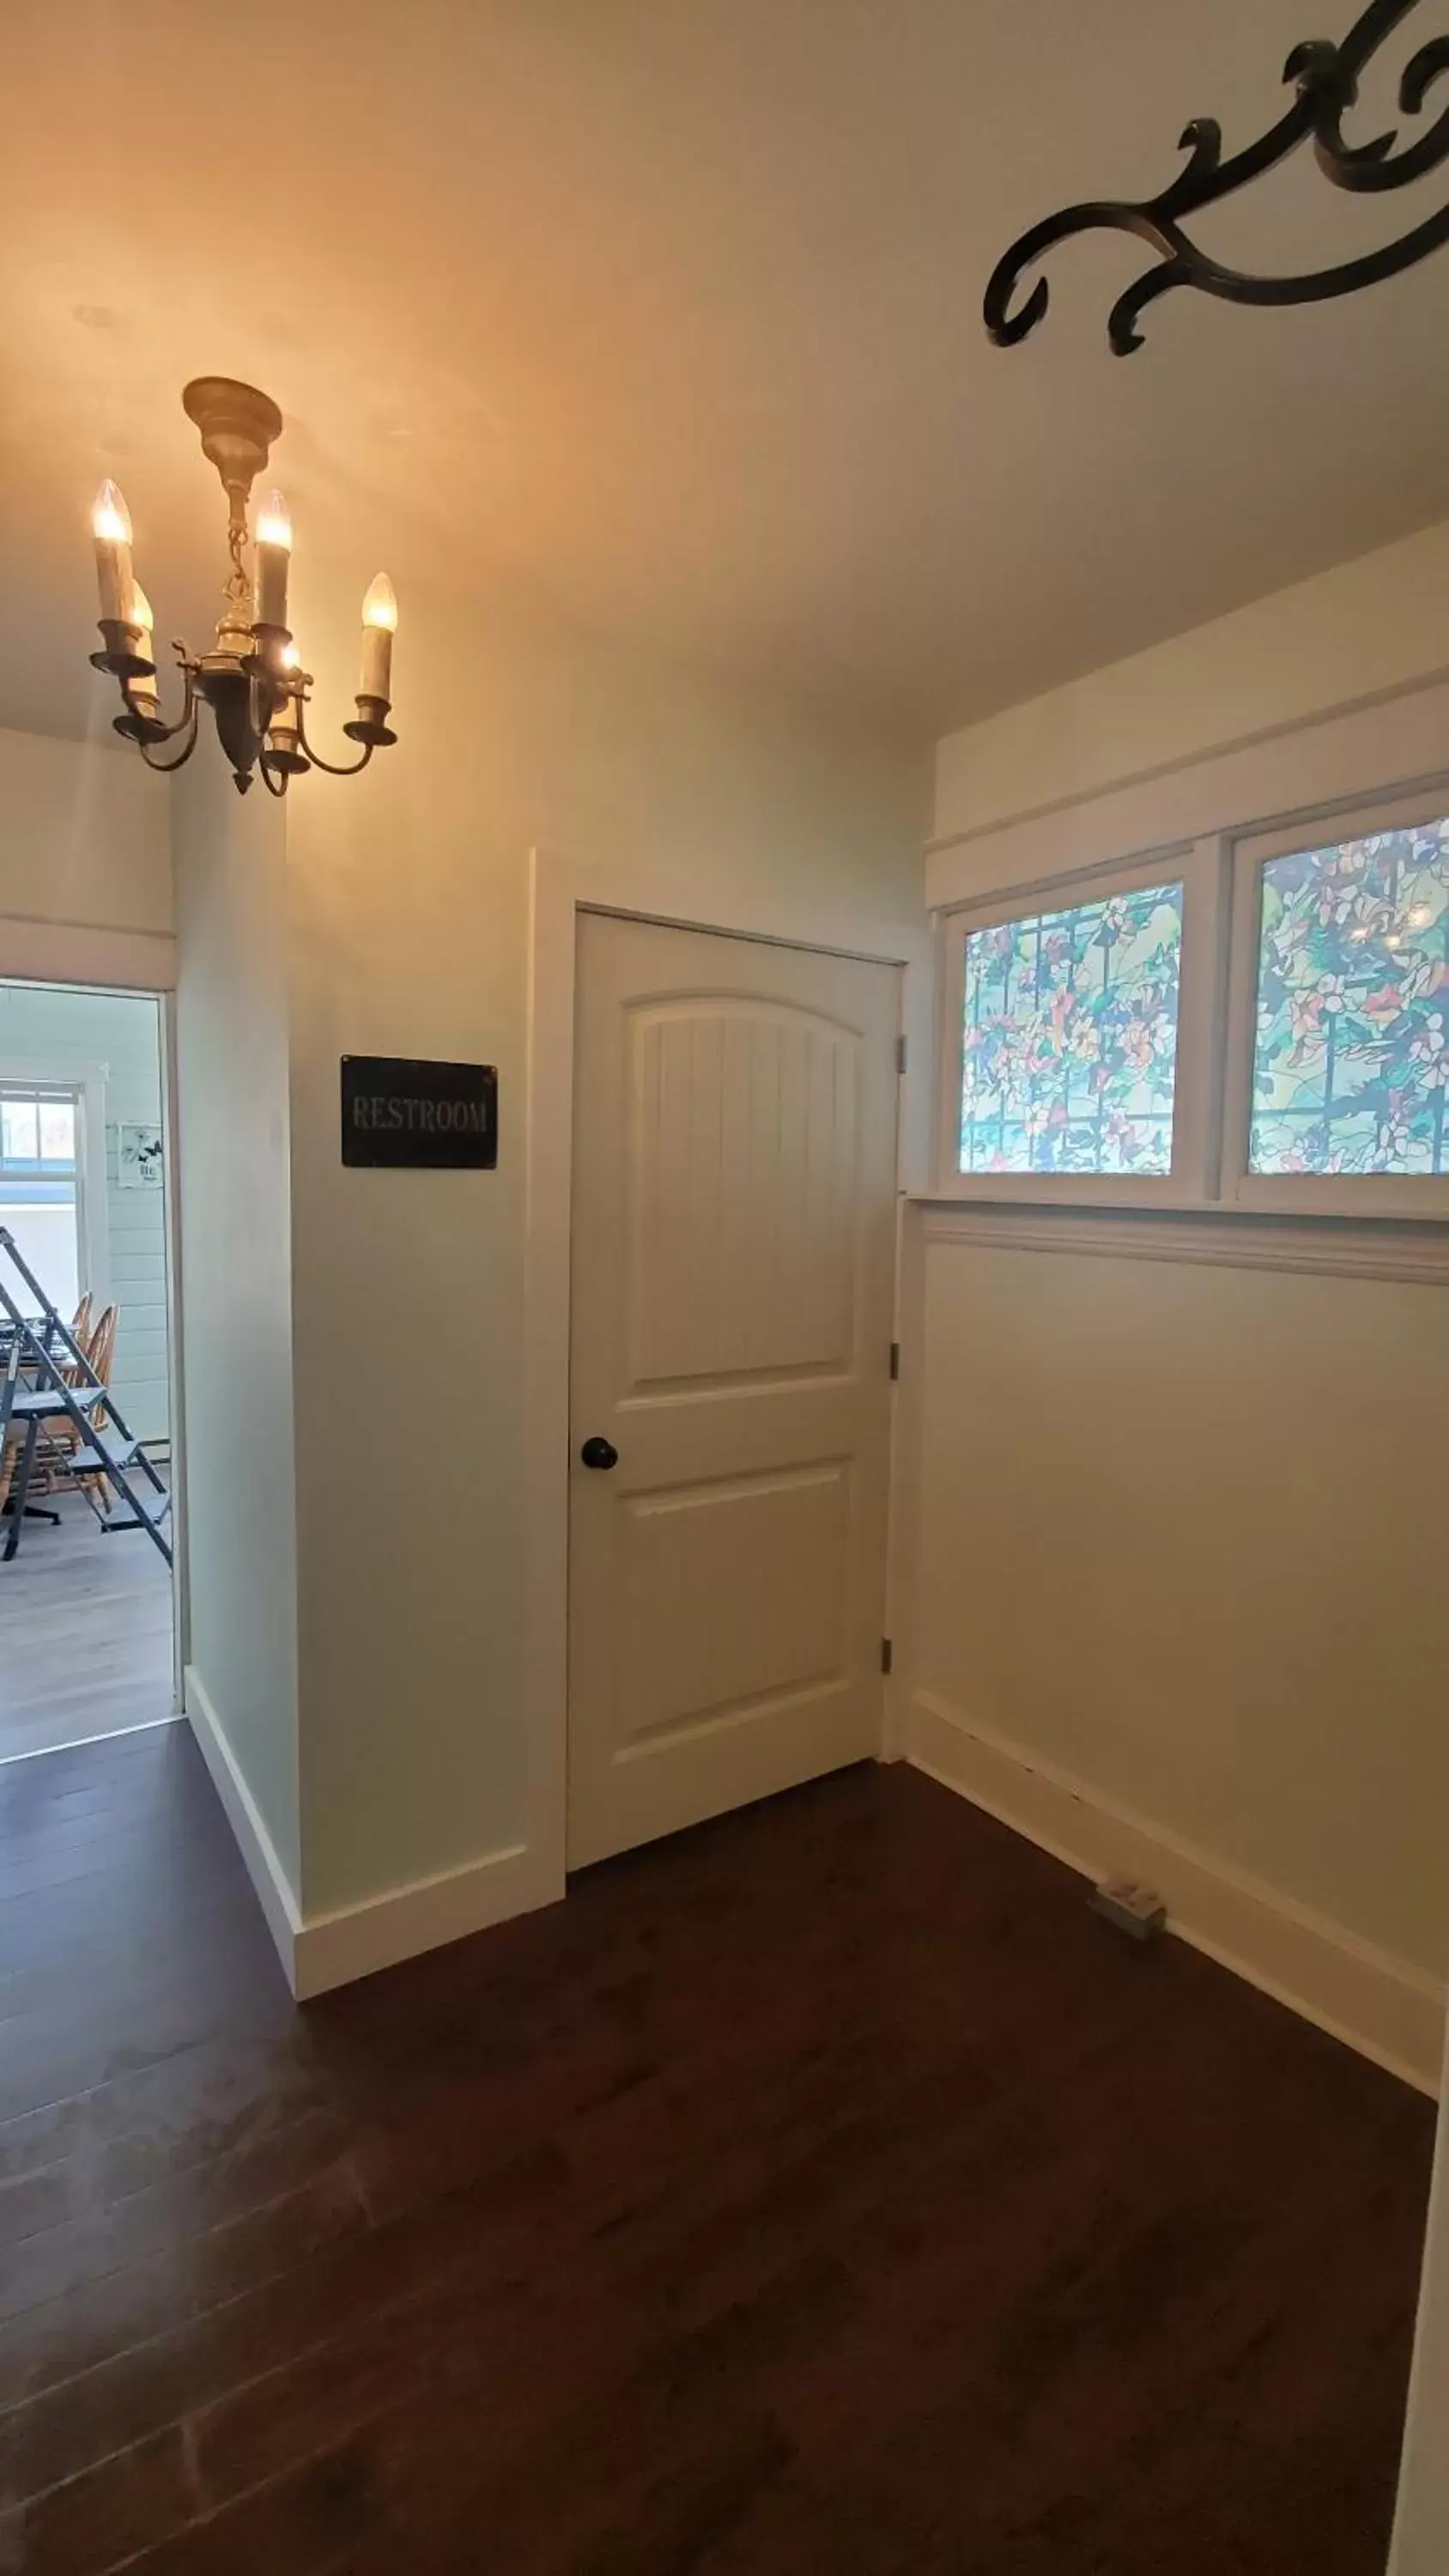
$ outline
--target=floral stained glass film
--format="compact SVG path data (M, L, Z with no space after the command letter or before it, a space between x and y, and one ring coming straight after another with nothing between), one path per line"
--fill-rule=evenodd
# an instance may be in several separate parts
M1171 1164L1184 889L1179 882L1135 891L972 933L965 942L964 1045L959 1167L962 1172L1169 1175Z
M1432 1176L1449 1168L1449 820L1371 836L1274 860L1263 868L1250 1167L1254 1173Z

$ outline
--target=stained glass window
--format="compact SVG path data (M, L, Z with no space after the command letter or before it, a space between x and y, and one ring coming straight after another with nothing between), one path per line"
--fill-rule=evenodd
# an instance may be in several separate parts
M1256 1173L1436 1175L1449 1171L1449 820L1374 835L1273 860L1263 868L1250 1169Z
M1184 887L1171 882L970 933L965 942L964 1047L959 1169L965 1172L1169 1175L1171 1162Z

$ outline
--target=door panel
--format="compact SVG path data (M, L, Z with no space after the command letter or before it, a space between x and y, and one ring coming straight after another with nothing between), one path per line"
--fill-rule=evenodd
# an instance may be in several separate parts
M569 1859L576 1866L878 1749L893 1256L899 970L758 943L585 914L580 920L573 1230ZM594 1435L619 1453L611 1472L583 1468L579 1450Z
M853 1343L855 1270L851 1249L858 1184L860 1069L855 1034L785 1006L767 1010L742 998L633 1007L627 1037L634 1187L630 1275L630 1358L634 1386L848 1364Z
M712 1482L626 1500L618 1521L625 1628L620 1659L626 1685L620 1710L620 1751L625 1754L670 1730L731 1718L782 1692L845 1682L846 1637L839 1574L849 1543L849 1462L833 1461L814 1467ZM693 1604L688 1620L674 1615L681 1600ZM752 1605L748 1621L738 1617L740 1603Z

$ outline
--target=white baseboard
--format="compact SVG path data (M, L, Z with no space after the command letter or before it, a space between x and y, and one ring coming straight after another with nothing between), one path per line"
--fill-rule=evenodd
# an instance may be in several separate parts
M183 1691L184 1711L236 1840L289 1981L296 1993L296 1947L301 1919L296 1897L204 1684L193 1665L184 1671Z
M294 1989L300 2001L553 1902L564 1895L563 1879L541 1870L535 1853L524 1844L493 1852L451 1871L423 1879L354 1905L305 1919L297 1935Z
M1121 1875L1155 1886L1168 1907L1170 1930L1199 1950L1430 2096L1439 2094L1445 2037L1446 1990L1426 1972L1369 1944L1326 1918L1115 1803L1039 1757L972 1723L935 1692L916 1690L907 1717L907 1754L912 1763L1091 1879Z
M562 1874L542 1869L530 1847L517 1845L331 1913L304 1915L200 1675L190 1666L185 1675L185 1712L236 1839L295 1997L299 2002L556 1900L564 1894Z

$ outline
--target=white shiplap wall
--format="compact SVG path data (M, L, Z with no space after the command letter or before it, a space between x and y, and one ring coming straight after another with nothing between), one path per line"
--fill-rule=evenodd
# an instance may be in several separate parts
M117 1188L118 1129L123 1122L162 1123L159 1003L150 997L0 982L0 1062L42 1063L59 1071L73 1067L77 1078L96 1065L105 1067L106 1207L110 1293L120 1310L113 1383L119 1407L137 1435L157 1443L169 1434L165 1194Z

